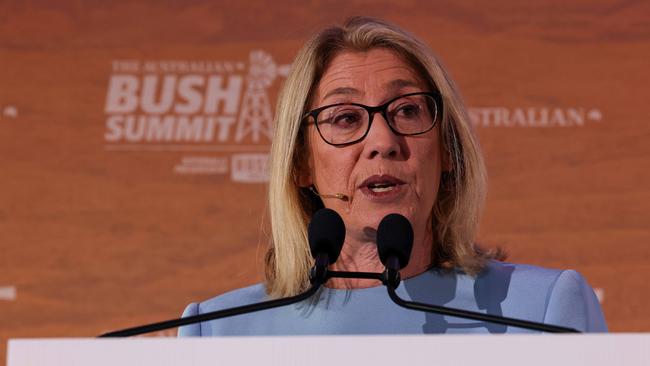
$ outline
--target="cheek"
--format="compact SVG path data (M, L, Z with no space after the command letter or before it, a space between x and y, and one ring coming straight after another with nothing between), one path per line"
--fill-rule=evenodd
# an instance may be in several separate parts
M416 188L418 197L423 205L432 206L437 196L441 171L441 160L437 142L433 144L428 144L420 150L421 154L418 154L417 165L414 170L417 172L417 183Z
M350 172L345 163L338 163L333 159L325 157L316 157L314 163L313 173L315 178L315 181L321 184L326 184L330 186L343 184L343 182L347 181Z
M354 165L354 160L349 150L338 149L327 144L321 141L316 141L311 145L310 150L311 157L310 162L310 169L313 182L321 192L325 193L334 192L343 192L347 191L348 184ZM317 135L311 137L321 139Z

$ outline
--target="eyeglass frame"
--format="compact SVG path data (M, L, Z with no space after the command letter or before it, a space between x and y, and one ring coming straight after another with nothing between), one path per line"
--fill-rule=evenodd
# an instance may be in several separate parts
M357 103L336 103L320 107L306 113L303 117L303 123L311 124L315 124L320 137L325 142L330 145L337 147L345 147L360 142L366 137L370 130L375 114L380 113L391 131L398 136L414 136L426 133L434 128L438 120L442 118L443 104L442 95L437 91L430 91L426 92L417 92L401 95L391 99L384 103L375 107ZM368 126L365 133L359 138L350 142L340 143L332 143L326 140L321 133L317 119L318 115L326 108L344 105L358 106L365 109L369 117ZM422 132L412 133L402 133L396 130L391 124L388 119L387 111L390 104L399 99L415 95L426 95L432 97L436 105L436 114L430 127ZM312 117L313 121L306 121L307 117Z

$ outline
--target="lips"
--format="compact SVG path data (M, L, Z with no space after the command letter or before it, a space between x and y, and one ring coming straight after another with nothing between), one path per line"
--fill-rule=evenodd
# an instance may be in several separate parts
M362 182L359 186L362 190L374 195L381 195L389 193L400 189L398 187L406 183L397 178L390 175L375 175L368 178Z

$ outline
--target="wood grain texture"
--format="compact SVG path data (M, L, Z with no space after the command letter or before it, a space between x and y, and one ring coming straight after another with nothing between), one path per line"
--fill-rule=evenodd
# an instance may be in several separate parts
M0 233L0 286L16 286L16 301L0 300L0 359L4 359L5 339L18 337L91 336L113 329L179 316L184 304L262 280L260 262L265 244L265 185L233 183L228 175L177 175L172 168L185 156L229 157L226 152L194 153L174 151L106 151L104 107L112 62L119 59L152 60L226 60L247 63L251 50L262 49L279 64L289 64L298 48L314 30L356 14L379 16L401 25L424 39L447 64L470 108L597 108L603 119L572 127L477 127L489 170L489 197L478 241L488 246L503 246L510 254L510 261L580 270L594 287L604 290L603 305L611 331L650 331L649 301L650 225L650 150L649 103L650 9L645 1L538 2L498 1L375 2L349 1L294 3L188 1L93 2L87 1L0 1ZM267 90L274 100L280 78Z

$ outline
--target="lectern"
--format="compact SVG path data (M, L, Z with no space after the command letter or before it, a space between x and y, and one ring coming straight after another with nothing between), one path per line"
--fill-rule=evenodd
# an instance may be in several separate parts
M374 336L319 336L188 338L61 339L13 339L8 342L8 366L123 366L127 365L150 366L248 365L281 366L294 365L307 366L370 365L377 366L456 365L492 365L543 366L556 365L587 366L610 365L650 365L650 334L577 334L573 335L468 335Z

